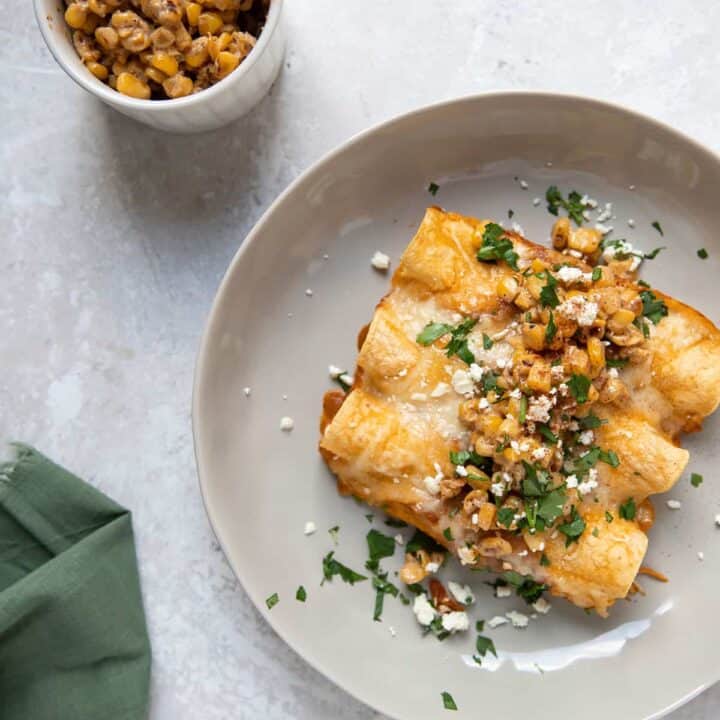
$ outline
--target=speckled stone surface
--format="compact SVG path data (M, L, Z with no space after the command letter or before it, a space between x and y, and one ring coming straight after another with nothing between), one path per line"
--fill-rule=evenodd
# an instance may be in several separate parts
M716 27L720 26L720 6L714 2L590 0L580 4L549 0L531 3L496 0L338 2L334 0L286 3L289 50L285 66L272 91L251 116L222 131L203 136L173 137L147 129L105 108L68 80L43 46L28 0L4 0L0 68L1 151L0 222L2 281L0 285L0 437L32 442L133 510L146 605L154 647L152 720L381 718L312 670L277 638L252 607L221 554L206 520L196 482L190 422L191 381L198 340L219 280L243 237L281 190L323 153L373 123L433 101L484 90L509 88L571 91L622 102L670 123L717 150L720 146ZM672 720L709 720L720 715L720 686L672 714Z

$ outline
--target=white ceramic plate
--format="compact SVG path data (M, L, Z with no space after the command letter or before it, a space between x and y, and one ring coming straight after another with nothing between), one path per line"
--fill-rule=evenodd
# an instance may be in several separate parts
M214 529L241 583L273 627L302 657L358 698L390 716L417 720L444 716L440 692L449 690L460 709L453 717L549 718L564 714L590 720L659 718L720 678L720 625L715 617L720 579L720 531L713 525L720 498L714 475L719 460L720 418L710 418L701 434L687 438L692 470L705 474L705 485L695 490L684 476L670 496L683 502L682 510L672 512L659 497L657 523L651 534L648 562L671 577L669 585L646 581L647 597L619 603L605 621L555 599L551 614L532 622L526 631L504 626L492 632L500 657L479 667L471 661L474 633L440 642L421 634L410 609L387 597L383 622L372 622L374 592L367 582L351 587L338 579L320 588L322 557L334 547L339 560L362 571L369 510L339 495L316 450L321 399L329 385L327 364L353 368L357 330L368 320L390 280L369 267L374 250L383 250L396 261L430 203L475 216L506 220L509 207L531 240L545 240L553 219L542 203L532 206L551 183L613 203L616 232L643 248L669 247L643 269L648 280L720 321L717 280L720 265L720 163L714 155L671 129L625 109L583 98L535 93L500 93L460 99L409 114L358 136L311 168L278 199L246 240L228 270L213 307L197 365L193 418L202 492ZM481 574L463 573L453 561L443 577L471 579L479 597L472 616L485 619L511 608L523 610L522 601L494 599ZM287 414L296 420L293 433L280 432L280 419ZM277 592L281 601L269 612L264 599ZM312 519L319 531L305 538L302 527ZM307 603L294 600L300 584L308 590ZM426 192L431 180L441 185L435 199ZM327 528L341 526L336 549ZM376 516L373 527L395 533ZM704 262L695 255L702 246L711 254ZM664 229L664 239L650 225L657 219ZM400 567L398 551L389 568Z

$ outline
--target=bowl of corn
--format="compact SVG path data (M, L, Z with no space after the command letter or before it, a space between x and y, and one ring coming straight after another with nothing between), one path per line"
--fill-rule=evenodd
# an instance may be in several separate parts
M34 0L35 14L46 44L58 63L72 79L103 102L126 115L155 128L172 132L191 133L216 129L248 113L269 90L282 65L285 41L281 20L283 0L88 0Z

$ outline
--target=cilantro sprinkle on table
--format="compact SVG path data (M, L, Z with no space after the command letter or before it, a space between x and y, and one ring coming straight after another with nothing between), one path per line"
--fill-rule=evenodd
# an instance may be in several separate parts
M622 519L629 520L634 520L636 513L636 505L634 499L631 497L624 503L619 506L619 515Z
M697 256L701 259L706 259L710 256L709 255L708 251L704 248L702 248L697 251Z
M444 708L448 710L456 711L458 708L451 694L444 690L441 694Z
M305 589L301 584L297 589L296 594L296 600L300 602L305 602L307 597L307 593Z
M452 531L450 527L446 527L443 531L443 536L449 541L453 541L454 539L452 533Z
M691 476L690 481L693 487L697 488L702 484L703 480L703 476L697 473L692 472Z
M269 596L266 600L266 605L269 610L271 610L279 601L279 597L277 593L273 593L273 594Z
M564 208L567 212L569 217L580 227L584 220L583 214L585 207L582 203L582 197L578 192L574 190L569 193L567 201L559 190L556 185L552 185L547 188L546 195L547 209L551 214L557 216L559 208Z
M430 182L429 186L428 187L428 191L432 196L436 196L437 193L439 189L439 186L434 182Z
M664 232L658 220L651 222L651 226L662 236L664 236Z
M321 585L328 581L332 581L333 577L339 575L343 581L351 585L362 581L367 580L367 576L362 575L354 571L345 565L334 559L334 551L330 551L322 560L323 574L323 578Z

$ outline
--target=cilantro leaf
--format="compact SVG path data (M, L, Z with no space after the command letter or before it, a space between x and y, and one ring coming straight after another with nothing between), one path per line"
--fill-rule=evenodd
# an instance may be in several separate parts
M618 468L620 461L616 453L612 450L607 450L599 449L599 460L609 465L614 468Z
M464 450L462 451L450 451L449 456L450 462L454 465L459 466L472 465L480 469L489 474L492 472L493 458L480 455L473 450Z
M651 260L656 258L659 253L667 247L663 246L662 247L658 247L652 250L651 252L643 254L642 258Z
M598 266L597 266L593 268L591 278L592 281L595 282L599 281L602 277L602 269Z
M540 560L540 565L546 567L550 565L550 561L546 554L542 553Z
M296 592L296 600L300 602L305 602L307 598L307 593L303 585L299 586Z
M583 213L586 207L581 203L582 198L580 194L574 190L569 193L567 201L559 190L556 185L552 185L547 188L546 194L547 208L550 213L557 216L560 207L564 208L567 212L569 217L580 227L584 220Z
M476 648L478 655L483 659L487 653L490 652L497 658L497 653L494 644L493 640L484 636L478 634L476 641Z
M550 309L548 323L546 327L545 336L546 343L550 344L555 337L557 332L557 326L554 317L554 313Z
M559 525L557 529L566 536L566 547L573 543L578 541L586 528L586 523L579 514L575 506L572 507L572 508L569 522Z
M568 386L573 396L578 404L584 404L588 399L588 392L591 385L591 381L587 376L580 374L573 374L567 383Z
M548 473L543 469L539 469L522 459L522 463L525 473L522 483L522 493L524 497L540 497L545 494L549 480Z
M367 533L366 538L370 561L374 563L384 558L393 556L395 550L395 542L394 538L385 535L374 529L372 529Z
M537 424L536 428L538 432L548 443L553 445L557 444L559 440L558 436L553 433L547 425L541 424Z
M643 309L642 313L643 317L647 317L653 324L657 325L663 317L668 316L668 310L667 306L663 300L657 298L651 290L644 290L639 293L643 303Z
M416 342L424 346L428 346L430 345L441 337L451 332L453 328L453 326L447 324L430 322L425 327L418 335L416 338Z
M388 573L373 576L372 585L376 592L373 616L373 621L380 621L384 604L384 598L387 593L394 597L398 597L399 591L397 587L386 579Z
M333 550L322 559L323 575L322 585L326 581L331 581L338 574L344 582L354 585L357 582L367 580L367 577L356 572L333 558L334 552Z
M451 528L450 527L446 527L443 531L443 536L449 541L453 541L454 539Z
M434 182L430 182L429 186L428 187L428 192L435 197L439 189L439 186Z
M528 406L528 400L526 395L522 395L520 399L518 420L520 424L524 424L526 422Z
M702 249L697 250L697 256L701 259L705 260L709 257L709 253L708 252L705 248L700 248Z
M515 591L518 596L525 600L526 604L533 604L541 597L544 591L548 589L548 586L537 582L530 576L526 576L514 571L507 571L502 573L500 578L494 585L510 585Z
M608 422L603 420L602 420L592 412L586 416L578 419L578 423L581 430L595 429Z
M614 519L612 514L608 511L605 511L605 516L606 522L611 523L613 520Z
M416 342L427 347L445 335L450 334L451 338L445 349L447 357L457 356L469 365L476 361L467 344L467 337L477 323L477 319L467 318L454 326L442 323L429 322L416 338Z
M279 602L279 598L278 593L274 593L266 599L266 605L269 611Z
M483 230L482 243L476 254L477 259L482 262L493 262L501 260L505 261L513 270L519 270L517 263L519 256L514 250L514 247L510 238L504 237L506 231L499 225L495 223L488 223Z
M537 514L547 525L551 525L562 515L563 509L566 499L566 494L563 487L558 487L551 491L540 500L537 507Z
M482 334L483 342L483 347L485 350L489 350L492 348L494 343L492 339L485 333Z
M703 480L703 476L697 473L692 472L691 476L690 481L693 487L697 488L702 484Z
M545 272L544 276L546 280L546 285L541 288L540 297L541 306L544 307L556 308L560 303L556 290L557 284L557 279L549 272Z
M626 367L629 362L629 358L607 358L606 361L606 366L609 368L622 368Z
M658 220L651 222L651 226L658 232L659 232L661 236L664 236L664 232Z
M619 506L619 515L622 519L629 520L634 520L636 513L636 505L633 498L631 497L624 503Z
M406 551L411 554L416 552L419 550L424 550L429 553L438 552L444 552L447 550L442 546L437 543L437 542L421 531L416 529L416 530L413 536L408 542L406 546Z
M502 507L497 512L497 522L502 525L509 529L514 520L515 515L515 511L511 508Z
M451 710L455 711L458 709L456 704L451 694L445 691L444 690L441 694L443 702L443 707L447 710Z

